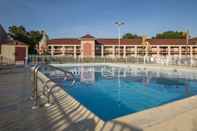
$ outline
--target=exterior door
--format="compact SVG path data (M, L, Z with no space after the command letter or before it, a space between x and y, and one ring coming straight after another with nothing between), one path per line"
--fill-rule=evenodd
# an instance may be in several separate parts
M26 47L16 47L16 57L15 55L16 61L24 61L26 56Z
M84 43L84 48L83 46L84 50L84 57L91 57L92 55L92 43Z

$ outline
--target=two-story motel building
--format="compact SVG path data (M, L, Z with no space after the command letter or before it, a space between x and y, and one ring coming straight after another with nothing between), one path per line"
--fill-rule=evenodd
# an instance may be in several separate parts
M197 38L193 38L188 40L184 39L146 39L142 38L128 39L121 39L120 45L119 46L118 39L103 39L99 38L97 39L89 34L88 34L78 39L68 39L70 38L62 39L54 39L48 40L47 44L48 48L48 52L53 56L58 55L71 56L76 58L77 57L98 57L96 56L103 57L115 57L120 56L124 58L133 56L135 57L148 55L149 56L169 56L182 57L186 56L197 57Z

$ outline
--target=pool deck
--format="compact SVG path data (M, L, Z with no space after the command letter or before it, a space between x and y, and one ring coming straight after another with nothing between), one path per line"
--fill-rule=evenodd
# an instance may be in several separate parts
M39 109L33 110L32 109L33 102L28 98L31 96L32 81L30 79L30 73L28 69L24 67L14 67L11 71L7 72L0 72L0 131L65 131L197 131L197 96L195 96L155 108L149 109L144 111L129 115L118 118L108 122L104 122L89 111L65 92L60 89L55 90L52 97L53 97L54 103L51 107L45 107L41 106ZM192 68L193 71L197 68ZM176 67L172 67L176 69Z
M97 118L94 117L93 114L88 111L62 91L62 90L53 96L55 104L49 107L40 107L39 109L33 110L32 109L33 102L29 98L31 95L32 82L30 79L30 73L28 69L23 67L15 67L10 71L6 71L0 72L0 131L92 131L97 130L104 131L109 129L113 130L117 127L122 127L120 129L133 131L133 129L136 130L134 127L118 122L112 126L107 125Z
M30 79L30 75L28 69L23 67L14 67L13 69L4 71L0 71L0 131L28 131L26 130L33 131L39 131L43 129L44 129L44 123L47 123L47 117L44 110L43 109L33 110L31 109L32 105L32 101L28 98L31 96L31 91L32 83ZM41 123L42 120L43 126Z

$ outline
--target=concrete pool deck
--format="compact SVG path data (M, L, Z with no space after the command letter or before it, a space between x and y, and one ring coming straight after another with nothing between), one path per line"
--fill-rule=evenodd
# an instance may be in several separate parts
M31 109L33 103L28 99L31 95L32 83L30 79L30 74L27 68L21 67L15 67L11 72L7 73L0 73L0 131L43 131L47 130L56 131L197 131L197 96L195 96L185 99L147 110L133 114L121 117L108 122L104 122L84 107L63 90L61 88L57 88L53 93L52 97L53 101L53 105L49 107L42 107L36 110ZM191 68L195 70L197 68Z
M28 69L23 67L15 67L10 71L6 71L0 72L0 131L93 131L97 130L102 131L111 131L117 128L117 127L121 127L121 131L125 130L132 131L137 129L132 126L118 122L117 122L112 126L106 124L101 120L97 118L90 112L73 99L61 89L56 90L53 95L54 103L51 107L40 107L39 109L33 110L32 109L33 102L28 98L31 96L32 82L30 79L30 74Z

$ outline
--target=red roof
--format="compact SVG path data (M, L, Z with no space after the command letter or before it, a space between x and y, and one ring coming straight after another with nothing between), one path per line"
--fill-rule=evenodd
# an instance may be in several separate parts
M55 44L56 45L80 45L80 40L78 39L50 39L52 40L48 40L48 44L51 45Z
M196 40L197 42L197 37L193 37L195 38L191 38L191 40Z
M197 37L195 38L193 38L189 40L189 43L193 45L195 45L196 44L197 46Z
M186 39L148 39L148 41L149 41L151 45L185 45L186 43Z
M118 45L118 39L96 39L96 44L107 45ZM140 39L121 39L120 42L121 45L138 45L142 43L142 39L138 38Z
M28 45L23 42L16 40L12 41L17 45Z
M149 41L151 45L186 45L186 39L149 39L146 41ZM79 39L73 39L69 38L67 39L54 39L48 40L48 44L51 45L80 45L81 40ZM142 43L142 39L140 38L136 38L134 39L121 39L121 45L141 45ZM95 42L96 44L105 45L118 45L118 39L96 39ZM189 44L192 45L197 44L197 38L194 38L189 40Z

